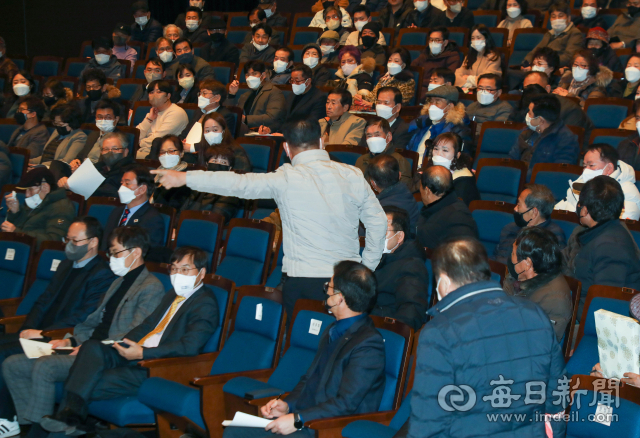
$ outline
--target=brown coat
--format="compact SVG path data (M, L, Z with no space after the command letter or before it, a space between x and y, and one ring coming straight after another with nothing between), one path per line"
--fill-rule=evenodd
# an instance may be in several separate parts
M438 68L447 68L454 72L460 65L460 55L456 43L450 42L439 55L432 55L429 51L428 47L420 54L418 58L412 61L411 65L414 66L423 68L423 85L420 94L420 102L424 101L424 97L427 92L430 78L434 70Z

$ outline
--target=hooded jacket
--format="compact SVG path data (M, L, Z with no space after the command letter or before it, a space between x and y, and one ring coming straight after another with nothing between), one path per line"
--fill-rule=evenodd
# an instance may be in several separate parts
M405 236L405 241L393 253L383 254L381 260L374 273L377 281L375 304L370 314L397 319L412 327L415 331L419 330L426 321L426 312L429 306L428 299L428 287L430 283L429 274L425 265L426 255L424 249L414 240L406 240L410 236Z
M421 67L423 68L423 82L422 89L420 92L420 102L423 102L425 96L428 91L429 81L434 70L438 68L446 68L455 72L461 64L460 59L460 55L457 44L451 40L439 55L432 55L428 46L424 49L417 59L413 60L411 64L412 66Z
M573 77L571 68L565 72L560 80L558 87L568 90L573 89L571 93L567 96L574 96L579 98L583 101L587 99L592 90L596 87L602 87L607 89L613 80L613 72L608 68L601 65L597 74L593 77L588 76L582 83L575 83Z
M109 61L104 64L98 64L95 58L91 58L91 59L87 65L83 70L80 77L87 71L91 69L98 69L104 72L107 78L113 79L115 85L120 78L125 78L127 66L119 63L118 59L115 55L111 55Z
M527 181L530 180L533 168L538 163L560 163L577 164L579 159L580 149L578 142L578 137L560 120L559 120L550 126L541 134L535 132L528 128L523 129L509 153L509 157L515 160L521 160L528 163Z
M338 69L335 74L336 79L328 80L325 85L332 88L345 88L350 92L352 96L359 94L366 96L370 94L374 87L373 82L373 73L375 69L375 60L371 58L363 58L360 65L355 68L350 75L345 77L341 67Z
M609 176L614 179L621 185L624 195L624 208L619 219L625 219L640 220L640 193L635 184L636 180L633 167L621 160L619 160L613 173ZM554 209L559 210L576 211L576 207L579 197L579 192L574 192L572 187L574 183L584 183L582 174L575 182L569 181L569 186L565 199L559 202L555 205Z

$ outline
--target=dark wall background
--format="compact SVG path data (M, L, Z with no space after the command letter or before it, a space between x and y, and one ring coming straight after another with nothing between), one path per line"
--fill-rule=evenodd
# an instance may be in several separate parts
M0 34L6 40L8 55L26 55L30 57L44 55L67 57L78 57L82 41L102 36L110 36L116 22L134 23L130 8L133 0L91 0L87 1L69 0L0 0ZM189 0L149 0L152 16L164 24L174 21L177 15L185 10ZM249 10L258 0L206 0L205 10L238 11ZM315 0L278 0L278 10L291 13L309 11Z

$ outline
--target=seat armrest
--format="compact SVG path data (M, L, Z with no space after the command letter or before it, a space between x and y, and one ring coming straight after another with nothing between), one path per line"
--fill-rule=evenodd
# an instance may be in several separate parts
M218 354L218 352L207 353L191 357L178 357L144 360L137 363L148 370L149 377L159 377L186 385L188 385L192 380L198 376L208 374Z
M197 377L192 381L193 385L201 387L215 385L223 384L236 377L247 377L257 379L266 379L274 372L274 368L269 368L267 369L257 370L240 372L228 373L217 375L213 375L201 377Z
M73 328L63 328L61 329L57 329L45 331L42 332L42 336L51 338L52 339L64 339L64 337L68 334L74 335L73 334Z
M360 420L366 420L375 422L388 424L396 413L397 411L394 410L390 411L386 411L362 414L351 415L334 417L309 421L305 423L305 426L311 429L319 431L326 429L340 428L340 430L352 422Z
M246 400L246 403L252 406L260 407L266 405L269 401L273 399L275 397L264 397L266 398L262 398L250 400ZM280 398L284 400L289 394L289 392L288 392L281 394Z
M0 300L0 310L2 313L3 317L8 317L15 316L17 310L23 298L10 298L8 299L4 299Z
M20 316L16 316L0 318L0 325L4 325L5 329L5 333L17 333L24 323L26 319L26 315L22 315Z

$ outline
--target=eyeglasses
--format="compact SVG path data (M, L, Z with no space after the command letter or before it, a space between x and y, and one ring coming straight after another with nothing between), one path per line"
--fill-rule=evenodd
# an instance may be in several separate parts
M494 89L482 87L478 87L477 90L478 92L483 91L484 91L488 92L493 93L499 90L495 89Z
M161 74L162 72L162 70L160 69L148 69L148 68L143 71L146 73L154 73Z
M332 296L338 294L342 294L342 292L336 289L332 286L330 286L329 282L325 282L323 286L323 289L326 295ZM333 289L335 294L329 295L328 291L329 289Z
M94 91L99 90L103 87L99 85L85 85L85 90L88 91Z
M115 118L111 116L107 116L97 115L95 117L96 120L104 120L113 121Z
M80 242L91 239L91 238L80 239L78 240L70 238L65 236L65 237L62 238L63 243L65 243L65 244L71 241L72 242L76 245Z
M204 90L199 92L199 96L200 96L211 99L210 98L214 95L211 91L207 90Z
M115 257L116 255L128 250L131 250L131 248L126 248L120 251L114 252L109 251L108 250L107 255L110 259L110 257Z
M112 148L101 148L101 152L104 153L114 152L117 153L120 151L124 150L124 148L122 147L116 147Z
M170 155L178 155L179 153L179 151L175 149L171 149L169 150L161 151L159 155L169 154Z
M295 80L292 78L290 78L289 82L292 84L301 85L299 84L303 84L309 79L305 79Z
M173 266L168 267L168 272L172 275L179 274L177 273L184 275L188 275L190 271L197 270L197 268L191 268L183 266L178 268Z

